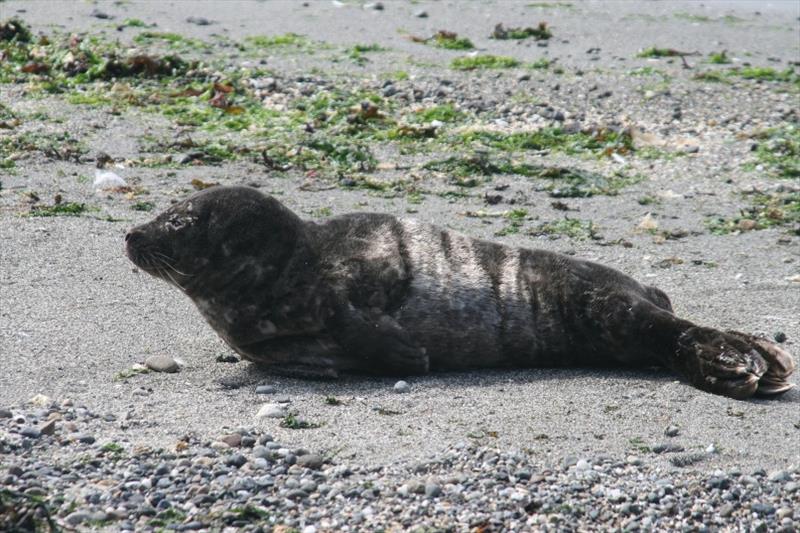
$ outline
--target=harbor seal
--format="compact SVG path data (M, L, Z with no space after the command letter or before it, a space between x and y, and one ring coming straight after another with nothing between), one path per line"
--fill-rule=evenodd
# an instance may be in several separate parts
M280 374L314 378L335 378L341 371L385 375L420 375L431 371L488 368L655 364L666 366L702 390L740 399L759 393L773 396L794 386L787 379L795 368L791 355L774 343L751 335L699 326L673 315L669 298L661 290L643 285L613 268L544 250L517 248L472 238L431 225L377 213L346 214L320 222L304 221L278 201L250 187L214 187L194 194L124 236L127 256L143 271L167 281L189 296L214 330L242 357Z

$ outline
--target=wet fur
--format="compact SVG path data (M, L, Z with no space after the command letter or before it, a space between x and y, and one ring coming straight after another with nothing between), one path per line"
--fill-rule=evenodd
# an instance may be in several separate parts
M384 375L424 374L430 371L475 368L639 364L660 364L675 370L701 389L741 399L756 392L777 393L792 387L786 379L795 368L791 356L775 344L740 333L702 328L674 316L667 295L611 268L543 250L523 249L471 238L427 224L374 213L343 215L320 223L303 221L273 198L245 187L218 187L192 195L147 224L133 229L126 238L128 255L139 267L180 287L224 340L243 357L285 374L309 377L334 377L342 370Z

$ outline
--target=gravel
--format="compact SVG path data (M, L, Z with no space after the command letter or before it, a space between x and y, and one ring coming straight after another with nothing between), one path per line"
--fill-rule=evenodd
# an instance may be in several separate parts
M181 531L232 527L242 531L282 531L278 526L306 531L354 531L397 528L416 532L439 527L454 531L478 528L500 531L591 528L633 530L708 530L727 529L792 532L800 519L798 490L800 467L765 473L762 468L745 475L738 469L701 472L662 467L636 457L621 458L596 452L558 465L544 463L530 452L457 442L439 454L412 465L393 463L372 467L315 454L280 443L253 427L238 431L239 444L247 437L261 443L251 448L219 446L188 433L170 450L76 437L75 433L101 433L110 422L86 407L66 407L54 402L43 413L21 406L12 409L30 421L46 416L63 421L53 435L28 436L27 428L8 418L0 419L0 452L3 462L0 508L0 529L9 530L15 525L24 531L47 521L73 527L89 523L101 529L147 531L163 528Z

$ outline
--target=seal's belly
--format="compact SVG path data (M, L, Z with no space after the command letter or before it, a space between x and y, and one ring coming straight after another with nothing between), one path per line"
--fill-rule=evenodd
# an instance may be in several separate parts
M501 338L503 322L493 282L473 239L413 221L403 220L403 226L408 240L406 247L413 277L404 303L397 312L396 318L403 328L412 333L416 342L426 349L432 368L447 369L503 365L503 352Z

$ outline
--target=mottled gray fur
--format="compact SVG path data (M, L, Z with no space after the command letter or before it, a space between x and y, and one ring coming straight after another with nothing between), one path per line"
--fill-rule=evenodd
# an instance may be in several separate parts
M660 364L675 370L701 389L741 399L756 393L777 394L793 386L786 379L795 368L791 356L774 343L745 334L700 327L674 316L667 295L606 266L542 250L522 249L476 239L427 224L374 213L343 215L320 223L303 221L273 198L246 187L215 187L194 195L126 235L128 257L142 269L177 286L190 297L210 324L232 348L245 358L285 374L309 377L335 377L341 371L389 375L423 374L430 371L477 368L636 364Z

